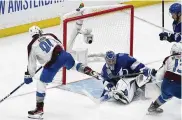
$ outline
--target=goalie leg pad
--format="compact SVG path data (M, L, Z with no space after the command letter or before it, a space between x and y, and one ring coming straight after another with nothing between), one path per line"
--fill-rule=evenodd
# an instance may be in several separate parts
M113 95L116 100L120 100L122 103L127 104L131 102L134 96L134 94L136 91L136 85L135 80L132 80L128 82L129 81L120 80L119 82L118 80L116 91L115 89L114 95Z
M136 82L139 88L146 84L146 83L150 82L150 78L152 77L146 77L142 74L138 75L136 78Z

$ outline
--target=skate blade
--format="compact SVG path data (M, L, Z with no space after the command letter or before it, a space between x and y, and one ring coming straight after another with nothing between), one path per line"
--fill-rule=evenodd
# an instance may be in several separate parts
M147 112L146 115L159 115L163 112L159 112L153 111L155 112Z
M43 113L36 115L28 115L28 118L32 119L43 120Z

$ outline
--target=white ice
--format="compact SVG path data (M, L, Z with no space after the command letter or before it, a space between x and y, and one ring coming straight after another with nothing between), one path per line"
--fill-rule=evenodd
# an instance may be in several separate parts
M45 112L44 119L47 120L108 120L115 120L119 119L124 120L181 120L181 100L174 98L162 106L164 110L163 114L157 116L145 115L148 107L152 101L156 99L155 96L153 99L145 100L141 100L135 101L128 105L123 105L112 102L107 102L100 105L94 104L90 99L85 96L62 90L54 88L47 90L47 96L45 102ZM25 34L21 34L0 39L0 53L1 57L0 62L0 99L4 97L16 87L23 82L24 71L26 70L27 60L26 46L30 41L28 33L23 33ZM162 30L156 27L135 18L134 24L135 28L134 37L134 57L138 58L138 60L144 63L149 63L157 60L161 60L168 56L170 51L171 43L165 42L160 42L158 35ZM27 111L35 108L35 98L36 82L29 85L25 85L16 92L8 99L0 103L0 120L28 120L27 115ZM161 5L152 5L154 6L135 9L135 16L137 16L160 26L162 24L161 19ZM165 28L172 31L172 19L168 13L168 9L171 3L165 3ZM60 36L59 26L44 29L45 32L52 32L59 36ZM162 62L162 61L147 65L150 67L159 68Z

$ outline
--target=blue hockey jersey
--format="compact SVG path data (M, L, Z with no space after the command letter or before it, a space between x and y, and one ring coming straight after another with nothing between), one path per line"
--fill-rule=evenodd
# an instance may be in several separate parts
M113 78L117 78L115 77L118 76L129 74L136 73L140 72L140 69L145 67L145 65L139 62L134 58L125 53L119 53L117 54L116 55L116 63L114 67L114 70L110 70L107 65L106 62L104 65L102 69L102 70L101 74L104 79L105 80L109 81L110 80Z
M172 39L171 37L172 41L178 42L182 42L181 37L181 22L174 21L172 25L173 25L173 28L174 34L172 34Z

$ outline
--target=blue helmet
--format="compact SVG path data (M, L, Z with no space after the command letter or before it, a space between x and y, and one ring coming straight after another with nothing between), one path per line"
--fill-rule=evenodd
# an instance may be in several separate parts
M171 5L169 9L170 14L171 13L175 13L177 14L181 13L181 4L179 3L175 3Z
M115 63L116 65L116 54L112 51L107 51L105 57L106 65L107 63L108 67L112 68L113 70Z

